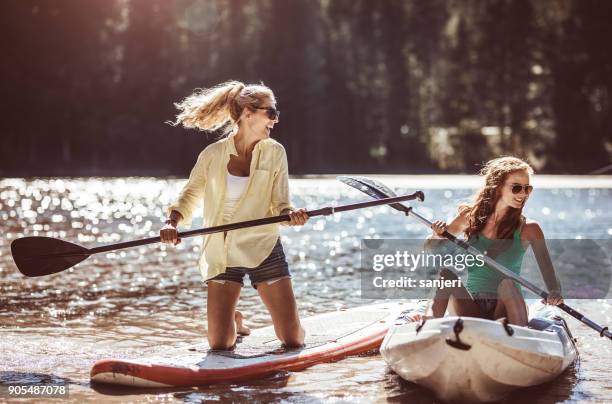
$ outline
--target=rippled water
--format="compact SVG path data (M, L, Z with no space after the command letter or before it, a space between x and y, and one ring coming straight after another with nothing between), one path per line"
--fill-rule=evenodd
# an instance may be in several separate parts
M247 400L252 401L281 400L307 402L329 399L367 402L378 400L432 402L430 393L401 379L387 369L380 356L356 357L330 364L322 364L301 372L283 373L249 384L154 392L137 392L111 388L93 390L88 383L89 369L96 360L108 357L137 357L202 341L206 334L206 291L195 264L199 253L199 238L187 239L176 248L157 244L93 256L70 271L41 278L26 278L17 271L10 255L9 243L16 238L31 235L57 237L89 247L157 235L166 207L175 197L184 181L135 178L97 179L0 180L0 215L3 236L0 240L0 382L69 381L71 390L70 400L151 401ZM303 228L283 228L283 242L293 275L301 316L371 303L360 298L359 249L361 238L399 238L424 237L427 232L422 226L387 207L380 207L316 218ZM540 222L547 237L612 239L612 182L609 178L535 177L536 190L526 208L526 215ZM571 321L581 354L581 363L552 383L515 394L508 401L550 402L574 400L612 401L609 364L612 359L612 344L599 338L592 330ZM426 194L426 202L415 206L426 217L448 219L455 211L456 201L468 199L479 180L471 177L381 177L388 184L408 193L421 188ZM294 204L308 209L367 200L363 195L332 179L295 179L291 181ZM252 287L244 287L239 306L252 329L270 324L270 318ZM600 323L612 324L610 301L581 301L570 303Z

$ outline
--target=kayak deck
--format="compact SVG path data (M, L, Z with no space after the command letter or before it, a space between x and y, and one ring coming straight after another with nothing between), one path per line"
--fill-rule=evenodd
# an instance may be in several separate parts
M499 400L510 391L547 382L557 377L576 359L577 353L570 333L563 320L556 318L550 309L545 310L534 308L531 324L534 328L506 325L498 321L466 317L449 317L428 320L423 325L404 321L390 329L381 347L381 354L391 368L403 378L428 388L444 401L468 401L475 402Z

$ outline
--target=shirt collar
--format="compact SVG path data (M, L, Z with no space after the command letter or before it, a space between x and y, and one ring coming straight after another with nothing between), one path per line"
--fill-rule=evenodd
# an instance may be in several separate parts
M238 155L238 153L236 149L234 139L236 135L237 132L233 132L228 136L228 140L229 154Z
M234 132L229 135L228 136L227 140L228 148L228 152L229 154L238 155L238 153L235 144L235 137L237 133L238 132ZM253 150L254 153L257 150L265 143L267 139L263 139L256 143L256 144Z

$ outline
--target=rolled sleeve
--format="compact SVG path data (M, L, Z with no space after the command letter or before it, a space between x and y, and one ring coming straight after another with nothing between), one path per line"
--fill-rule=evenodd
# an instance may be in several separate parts
M284 147L278 143L277 149L278 157L280 160L278 167L279 167L278 171L274 179L271 198L271 207L273 215L280 215L285 214L295 209L291 203L290 199L289 184L288 165L286 153Z
M192 220L192 215L199 202L203 200L207 174L207 163L208 157L207 148L199 154L196 165L192 169L188 180L186 184L183 188L176 202L166 209L169 215L173 210L179 212L183 218L183 224L190 227Z

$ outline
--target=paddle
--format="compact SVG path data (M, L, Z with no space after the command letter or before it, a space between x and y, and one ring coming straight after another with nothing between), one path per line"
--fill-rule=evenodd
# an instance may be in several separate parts
M393 191L377 180L365 177L357 177L339 176L338 180L371 196L377 199L384 198L388 198L395 195ZM503 275L513 280L522 285L544 299L548 298L548 293L505 267L487 255L483 255L483 259L486 264L499 272ZM612 340L612 334L607 327L603 327L587 318L579 312L568 306L564 302L556 307L558 307L586 325L598 332L601 337L606 337ZM399 203L389 204L394 208L405 213L408 216L412 216L430 229L433 223L417 213L413 211L411 207ZM443 236L458 246L475 255L482 255L482 252L470 245L466 242L457 238L448 232L444 232Z
M138 246L160 242L160 236L107 245L89 249L82 246L58 239L47 237L25 237L14 240L11 244L11 250L13 258L20 272L29 277L35 277L53 274L63 271L87 259L90 255ZM291 219L288 214L199 229L178 233L179 239L199 235L215 233L288 221ZM328 207L306 212L309 217L326 216L338 212L347 211L417 199L423 200L424 194L419 191L411 195L397 196L377 200L334 207Z

